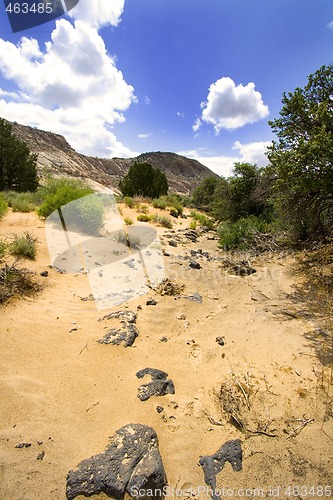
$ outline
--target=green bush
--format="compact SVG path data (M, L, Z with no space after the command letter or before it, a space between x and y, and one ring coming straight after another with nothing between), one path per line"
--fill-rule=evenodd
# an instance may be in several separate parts
M157 208L163 210L167 207L167 203L165 199L163 198L156 198L158 199L153 199L152 203L154 208Z
M272 229L271 225L262 219L252 215L245 218L241 218L237 221L232 223L225 222L220 225L218 229L218 233L220 240L219 242L220 246L227 250L237 249L241 250L245 250L254 245L258 237L258 233L270 233Z
M89 195L75 200L75 203L70 203L66 208L65 212L63 212L64 217L69 229L80 230L89 235L95 235L99 234L104 225L104 218L105 210L102 197L101 199L98 195Z
M27 257L33 259L36 255L36 246L37 238L32 235L28 232L24 232L23 234L15 237L13 241L9 246L9 250L12 255L22 256Z
M128 196L125 196L123 199L124 203L130 208L134 208L136 204L133 198Z
M8 245L6 241L2 239L0 241L0 260L3 257L6 251Z
M214 224L213 220L204 215L192 210L190 213L190 215L194 220L199 222L201 226L207 227L208 229L212 229L214 228Z
M169 217L163 216L158 216L157 218L157 222L164 227L171 229L173 225L171 219Z
M124 219L124 223L127 225L132 225L133 223L133 219L129 218L130 217L125 217Z
M192 220L190 223L189 228L193 230L195 230L197 226L197 222L196 220Z
M137 216L137 220L143 222L149 222L151 220L151 216L146 214L141 214Z
M0 218L4 216L8 209L8 205L7 201L5 197L1 192L0 194Z
M143 214L147 214L149 211L149 207L147 205L141 204L140 204L137 209L138 212Z
M46 217L56 210L70 202L80 198L94 193L92 189L84 185L82 182L75 179L61 179L50 181L41 191L44 201L37 210L39 216Z

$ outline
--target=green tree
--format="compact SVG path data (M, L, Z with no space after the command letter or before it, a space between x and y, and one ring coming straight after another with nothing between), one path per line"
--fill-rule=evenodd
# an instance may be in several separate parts
M21 191L35 191L38 186L37 170L36 165L37 159L37 155L31 153L26 143L16 138L12 132L12 125L3 119L0 119L0 191L8 190Z
M166 195L168 190L168 184L167 179L164 173L157 169L154 169L149 163L134 163L130 168L128 173L120 182L119 186L124 196L132 197L136 195L146 196L152 198L157 198L162 195Z
M308 77L308 81L304 88L297 87L294 92L284 93L282 101L283 106L280 112L280 117L269 122L278 139L274 141L268 152L271 173L275 178L274 188L276 206L283 219L294 231L299 238L313 238L319 235L325 235L331 232L333 220L333 65L323 66L313 74Z

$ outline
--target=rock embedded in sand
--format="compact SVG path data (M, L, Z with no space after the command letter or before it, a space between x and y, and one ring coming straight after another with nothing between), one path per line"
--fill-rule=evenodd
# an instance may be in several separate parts
M111 328L101 340L100 338L97 342L101 344L110 344L119 345L123 342L125 347L131 347L139 333L135 325L136 320L138 315L132 311L128 310L124 310L111 313L99 319L99 321L108 320L117 320L121 323L121 328Z
M110 443L103 452L81 462L76 469L69 472L67 476L66 495L67 499L71 500L80 495L89 496L102 493L117 499L123 498L124 494L127 493L134 498L140 494L140 499L146 499L161 498L161 492L168 483L158 445L158 439L155 430L142 424L128 424L117 431L111 439Z
M146 375L151 375L152 381L139 387L138 391L138 398L142 401L146 401L152 396L163 396L167 394L175 394L175 389L173 381L171 379L167 379L168 375L165 371L152 368L146 368L141 370L136 373L137 378L142 378Z
M242 471L242 456L241 441L237 439L235 440L227 441L215 454L208 456L204 456L200 457L199 464L203 467L205 483L212 489L212 499L216 500L220 499L216 485L216 476L223 468L226 462L230 463L234 471Z

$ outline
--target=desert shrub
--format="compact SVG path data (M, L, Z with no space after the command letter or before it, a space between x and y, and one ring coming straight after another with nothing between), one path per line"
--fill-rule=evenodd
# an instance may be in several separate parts
M85 185L80 181L76 179L53 179L48 181L46 185L41 188L39 192L44 201L37 210L39 216L46 217L56 210L70 202L80 198L94 193L93 190Z
M124 219L124 223L127 225L132 225L133 223L133 219L129 218L130 217L125 217Z
M36 206L35 203L34 199L34 195L31 193L17 193L15 197L13 197L11 202L11 206L14 212L30 212L34 210Z
M157 208L163 210L167 207L167 203L165 199L161 198L156 198L158 199L153 199L152 203L154 208Z
M149 210L149 207L147 205L141 204L140 204L137 209L138 212L143 214L147 214Z
M195 230L197 226L197 222L196 220L192 220L189 225L189 228L193 230Z
M225 248L226 250L233 249L245 250L255 245L256 239L260 237L260 234L269 233L272 229L271 225L264 220L253 215L245 218L241 218L235 222L225 222L220 225L218 229L218 234L220 239L219 243L221 247Z
M133 198L128 196L125 196L123 199L124 203L130 208L134 208L136 203L135 202Z
M195 221L199 222L201 226L208 227L206 228L213 229L214 227L214 221L205 215L198 212L192 210L190 213L190 217L192 217Z
M171 208L169 212L172 217L178 218L179 214L177 210L175 208Z
M14 296L20 297L23 295L29 295L37 292L42 288L32 279L33 273L27 269L18 267L15 262L10 266L7 264L0 268L0 304L4 303Z
M166 176L159 169L155 169L147 163L141 163L135 163L131 165L128 174L126 174L120 182L119 187L124 196L128 196L132 197L136 195L152 198L156 198L163 194L167 194L168 188L168 182Z
M0 260L3 257L6 251L7 247L8 246L6 241L2 239L0 239Z
M104 225L104 219L105 209L103 199L97 195L89 195L78 199L68 205L63 213L67 225L69 229L80 230L87 234L92 235L99 234Z
M8 209L8 205L7 201L5 197L1 192L0 194L0 218L4 216Z
M157 222L164 227L169 228L171 229L173 225L171 219L169 217L163 216L158 216L158 218Z
M151 216L147 214L141 214L137 216L137 220L143 222L149 222L151 220Z
M22 256L33 259L35 258L37 249L36 248L37 238L28 232L24 232L23 234L15 237L13 241L9 246L9 250L12 255Z

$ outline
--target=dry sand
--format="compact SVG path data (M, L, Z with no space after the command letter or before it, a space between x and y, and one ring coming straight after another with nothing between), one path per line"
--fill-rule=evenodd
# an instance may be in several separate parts
M290 299L297 281L292 275L293 260L286 256L264 256L252 263L258 272L242 277L228 273L218 260L200 259L202 269L190 269L187 261L180 258L194 249L202 248L212 256L220 256L216 241L207 239L207 234L201 235L197 243L186 242L173 248L162 238L170 255L164 258L167 277L185 286L185 293L198 292L204 298L202 303L151 293L158 305L146 306L147 296L139 297L125 305L135 312L139 304L137 326L140 334L131 348L96 343L105 333L105 324L97 320L110 311L97 311L94 301L81 301L91 293L86 275L59 274L55 269L48 269L49 261L43 222L33 214L9 213L0 221L0 238L27 230L35 234L39 241L36 261L25 261L25 265L36 272L36 277L45 287L36 297L13 300L0 309L0 383L1 405L0 428L0 500L65 500L66 474L82 460L102 451L116 430L128 423L142 423L153 427L157 432L161 453L170 487L181 489L204 485L203 472L198 462L200 456L213 454L227 440L240 438L243 451L243 470L235 473L228 462L218 477L218 488L229 487L229 497L240 489L262 489L260 496L269 497L269 487L280 487L279 496L287 499L285 488L305 485L308 498L320 498L321 489L310 490L311 486L333 486L332 453L333 426L332 389L326 377L328 369L322 366L316 352L316 339L310 340L305 336L315 329L314 321L297 312L303 307ZM147 366L167 371L175 384L176 394L151 398L143 403L136 397L141 382L134 374ZM239 413L248 429L262 433L243 432L232 424L219 396L221 387L225 405L227 390L234 391ZM292 419L313 419L294 437L289 435L302 423ZM177 234L188 225L189 219L179 219L173 223ZM29 448L17 449L16 445L23 442L32 443ZM122 215L136 217L135 213L126 207ZM48 278L40 278L39 272L49 270ZM224 346L218 344L215 338L223 336ZM207 497L194 491L192 498ZM158 405L165 407L162 413L155 411ZM36 458L43 450L45 455L42 461ZM161 236L169 230L158 228ZM296 489L290 496L298 499ZM164 335L169 341L160 342ZM184 314L187 319L176 319Z

